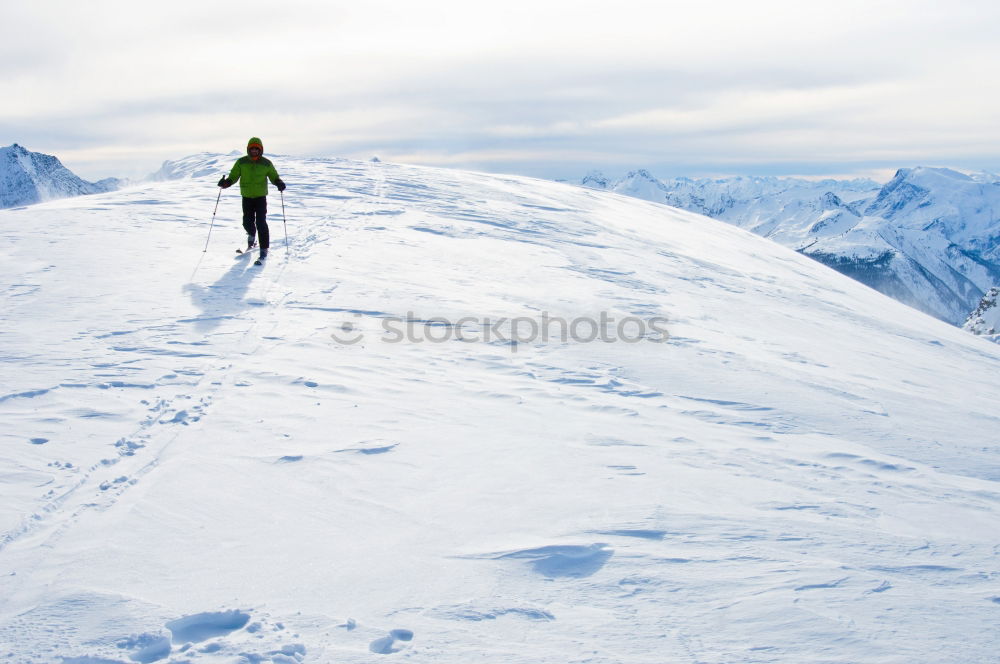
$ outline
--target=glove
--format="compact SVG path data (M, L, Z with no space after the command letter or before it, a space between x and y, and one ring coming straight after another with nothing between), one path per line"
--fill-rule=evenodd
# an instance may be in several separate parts
M224 176L219 180L218 185L219 187L226 188L231 187L232 183L228 178Z
M280 178L276 180L275 185L279 192L283 192L285 190L286 186L284 182L280 179Z

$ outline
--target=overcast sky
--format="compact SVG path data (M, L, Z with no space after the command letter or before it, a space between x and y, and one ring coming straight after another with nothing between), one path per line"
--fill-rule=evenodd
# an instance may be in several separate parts
M642 166L660 177L738 174L813 175L872 175L882 180L901 166L936 165L1000 171L1000 3L975 0L707 1L435 1L225 1L50 0L35 2L2 2L0 142L52 154L85 178L146 175L166 160L201 151L243 150L250 135L261 136L267 153L368 158L558 178L579 178L593 168L614 175Z

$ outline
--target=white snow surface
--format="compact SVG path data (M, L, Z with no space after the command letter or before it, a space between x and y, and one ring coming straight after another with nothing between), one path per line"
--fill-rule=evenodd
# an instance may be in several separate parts
M270 195L272 256L259 268L233 251L244 242L237 193L223 191L207 253L202 253L228 155L199 155L170 166L171 181L0 212L3 281L0 487L0 662L409 662L462 663L995 662L1000 643L1000 455L996 396L1000 391L1000 347L898 303L780 245L719 221L632 198L539 180L370 162L271 157L286 181L287 251L278 192ZM598 320L602 312L613 319L666 317L668 333L626 341L497 340L496 318ZM424 340L393 343L405 317Z

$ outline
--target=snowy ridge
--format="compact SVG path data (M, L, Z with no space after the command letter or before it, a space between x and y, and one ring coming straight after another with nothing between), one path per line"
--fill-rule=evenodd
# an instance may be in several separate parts
M583 184L678 207L724 220L804 253L900 301L959 326L987 289L1000 282L1000 184L996 175L982 173L967 175L945 168L901 169L884 187L866 179L809 181L791 178L743 177L713 180L679 178L661 182L645 171L634 171L614 183L593 174Z
M71 172L54 156L29 151L16 143L8 147L0 148L0 208L6 208L33 204L44 201L73 196L108 192L119 188L123 182L115 178L107 178L94 183L83 180Z
M159 170L149 176L150 181L162 181L206 177L216 174L220 176L228 174L234 162L242 153L234 151L226 155L206 152L188 156L182 159L165 161Z
M995 532L1000 532L1000 463L995 396L1000 390L1000 348L904 306L773 242L712 219L635 199L545 181L379 163L282 157L274 162L286 183L288 251L272 197L272 256L262 268L232 253L243 242L238 193L224 191L208 253L202 253L224 158L213 154L169 169L204 175L0 212L9 241L1 245L3 364L0 392L0 656L19 663L376 662L393 658L438 664L634 664L654 662L988 662L998 650ZM575 337L531 335L531 323L568 321ZM667 335L643 325L665 317Z

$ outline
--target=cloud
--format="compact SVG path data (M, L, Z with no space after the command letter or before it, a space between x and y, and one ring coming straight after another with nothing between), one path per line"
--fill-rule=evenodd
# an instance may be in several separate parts
M1000 7L973 0L950 6L928 0L871 2L663 2L534 2L511 0L499 6L444 0L404 3L376 0L364 3L293 1L280 4L247 0L234 7L179 0L153 4L119 0L85 3L52 0L46 3L7 3L0 13L8 32L0 48L6 102L0 108L0 143L20 142L31 148L73 156L90 177L149 172L163 160L193 151L231 149L255 133L284 153L362 156L378 153L416 161L557 175L630 160L635 167L654 163L757 168L818 163L828 169L881 168L891 159L952 158L1000 164L993 118L1000 112L1000 90L992 70L1000 50L993 33Z

